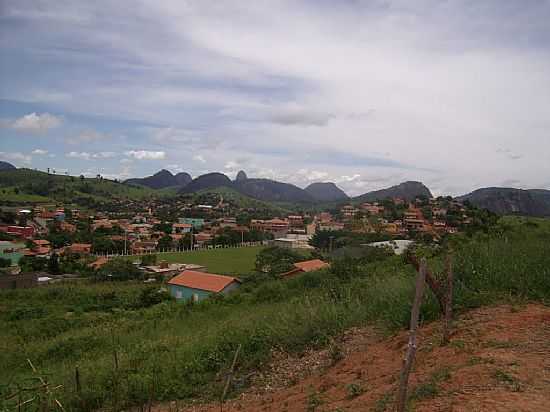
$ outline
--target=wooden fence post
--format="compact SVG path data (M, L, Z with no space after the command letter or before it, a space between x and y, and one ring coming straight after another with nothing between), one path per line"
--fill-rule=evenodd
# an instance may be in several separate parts
M409 338L406 355L404 359L400 377L398 399L397 412L404 412L405 410L407 398L407 387L410 373L415 356L417 347L416 337L419 320L420 310L425 287L425 283L427 266L426 260L422 258L416 281L415 295L411 313Z
M223 412L223 405L225 401L225 398L232 380L234 371L236 364L242 345L240 343L235 353L229 374L227 378L226 382L220 401L220 412Z
M452 307L453 303L453 287L454 277L452 263L452 255L450 252L446 257L447 284L446 286L445 313L444 326L442 344L447 345L450 341L450 336L452 327L453 311Z

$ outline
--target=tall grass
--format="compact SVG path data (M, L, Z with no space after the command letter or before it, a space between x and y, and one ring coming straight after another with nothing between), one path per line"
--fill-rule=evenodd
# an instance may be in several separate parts
M391 332L407 325L413 292L414 270L396 257L365 266L358 277L342 280L327 272L310 273L285 281L246 282L237 293L224 298L219 297L194 306L168 301L146 308L135 309L142 286L137 284L111 285L52 286L42 289L2 293L0 322L0 363L6 374L1 374L2 395L8 392L7 383L21 381L30 375L24 359L29 358L53 381L63 385L58 396L68 410L96 410L103 407L119 408L153 399L159 400L219 397L223 376L238 345L242 345L236 389L246 385L246 373L267 362L273 348L299 352L308 347L325 346L332 337L353 326L372 324ZM510 296L547 302L550 297L550 234L545 227L534 227L518 224L503 233L470 239L459 244L456 249L457 309L491 303ZM438 317L438 306L429 292L422 308L422 319L428 321ZM76 395L74 378L76 365L81 376L82 392Z

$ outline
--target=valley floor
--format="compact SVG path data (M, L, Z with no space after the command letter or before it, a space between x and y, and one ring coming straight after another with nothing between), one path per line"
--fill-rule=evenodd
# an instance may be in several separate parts
M550 411L550 307L533 304L522 306L503 306L478 309L460 316L450 345L441 347L441 322L435 322L424 326L420 329L418 354L409 385L410 411ZM297 359L276 353L270 368L261 375L253 376L251 388L237 398L226 402L223 408L224 412L248 411L325 412L390 411L394 409L393 400L408 336L406 331L389 338L384 337L372 329L349 330L330 350L309 352ZM219 403L197 405L184 407L172 403L156 406L154 412L209 412L220 411Z

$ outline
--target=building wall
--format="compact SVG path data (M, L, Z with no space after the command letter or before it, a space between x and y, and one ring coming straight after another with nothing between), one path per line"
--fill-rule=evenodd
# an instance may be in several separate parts
M178 300L186 301L194 298L192 297L196 294L198 301L201 301L205 299L213 293L199 289L190 288L182 286L169 284L168 287L171 295ZM240 286L239 283L234 281L221 291L222 294L228 293L236 289Z
M37 286L37 274L20 274L18 275L6 275L0 276L0 289L12 289L29 288Z
M190 224L196 229L200 229L205 224L205 220L201 218L180 218L178 219L179 223L183 223Z

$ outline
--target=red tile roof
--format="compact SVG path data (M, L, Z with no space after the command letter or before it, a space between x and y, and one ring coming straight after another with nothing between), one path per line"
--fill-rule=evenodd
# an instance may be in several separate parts
M241 282L237 278L226 276L195 271L190 270L186 270L171 279L168 283L169 284L214 292L220 292L231 283L234 281Z
M94 269L98 269L108 262L108 258L106 257L99 257L98 259L88 265L88 267L90 267Z
M329 266L329 264L319 259L316 259L312 260L300 262L295 263L294 265L297 269L301 269L302 271L307 272L319 270L325 268Z
M51 243L47 240L43 239L36 239L32 241L34 242L32 243L35 243L37 245L48 245Z
M75 253L82 252L90 252L91 250L92 245L91 244L87 244L75 243L69 246L69 247L71 251Z

